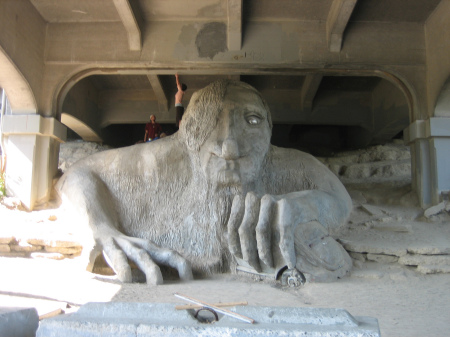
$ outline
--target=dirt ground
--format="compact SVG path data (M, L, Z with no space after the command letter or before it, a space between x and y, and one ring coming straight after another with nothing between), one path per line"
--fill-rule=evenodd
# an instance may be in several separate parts
M320 284L307 284L300 288L282 288L279 283L259 280L231 274L221 275L205 280L196 280L186 283L173 281L161 286L150 287L144 284L121 284L113 279L97 277L71 269L69 261L32 260L19 258L0 258L0 269L3 275L0 280L0 302L2 306L35 306L41 315L61 307L67 314L75 310L84 303L97 301L148 302L183 304L181 300L174 297L173 293L178 292L208 302L222 302L247 301L248 305L327 308L343 308L355 316L370 316L378 319L382 336L414 337L433 336L449 336L450 326L449 314L450 310L450 274L423 275L403 267L396 267L373 262L366 263L363 273L355 272L350 276L332 283Z
M177 292L208 302L248 301L248 305L329 308L343 308L355 316L370 316L378 319L382 337L450 336L450 225L448 209L425 216L410 190L410 179L405 172L404 162L410 160L403 154L392 155L392 147L386 151L379 151L385 160L370 158L370 165L352 155L325 162L345 183L353 199L354 209L347 228L334 234L354 258L354 267L350 275L331 283L308 283L298 288L282 287L279 282L245 274L225 274L185 283L173 280L159 286L148 286L144 284L121 284L112 276L102 276L82 271L76 259L55 260L5 257L0 257L0 306L36 306L40 315L60 307L69 314L85 303L99 301L154 302L183 303L172 294ZM5 230L33 230L42 235L50 228L58 228L62 232L75 230L64 226L64 215L59 213L59 209L45 208L31 212L22 211L0 205L0 234Z

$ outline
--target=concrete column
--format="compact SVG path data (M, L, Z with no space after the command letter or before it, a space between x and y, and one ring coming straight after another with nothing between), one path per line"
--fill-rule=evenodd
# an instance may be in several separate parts
M6 157L6 185L7 195L17 196L28 209L32 210L35 205L48 201L52 188L53 177L55 176L58 166L59 144L66 139L66 128L59 122L52 118L44 118L39 115L5 115L3 123L3 129Z
M450 117L433 117L427 120L418 120L414 122L405 130L404 135L405 141L411 146L413 185L418 194L421 206L425 208L437 204L450 196Z

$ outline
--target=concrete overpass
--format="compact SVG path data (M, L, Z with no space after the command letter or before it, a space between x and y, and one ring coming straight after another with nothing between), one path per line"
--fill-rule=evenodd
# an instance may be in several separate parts
M450 0L247 0L95 0L0 0L0 84L9 99L9 111L2 119L4 142L7 155L7 188L29 208L48 199L57 166L59 143L65 139L65 125L85 139L108 142L124 135L111 133L109 126L146 123L150 114L155 114L160 123L174 123L175 72L188 86L186 103L194 91L216 79L224 77L242 80L256 87L267 98L275 123L273 141L277 145L301 148L305 143L318 147L358 147L385 142L402 133L411 146L413 159L413 183L423 207L438 203L450 190L450 20Z

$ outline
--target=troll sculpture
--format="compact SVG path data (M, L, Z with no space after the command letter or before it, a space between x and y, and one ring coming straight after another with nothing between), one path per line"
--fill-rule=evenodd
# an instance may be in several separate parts
M323 165L311 155L295 150L275 147L270 144L272 124L269 108L258 91L245 83L223 80L211 84L193 95L177 134L157 141L98 153L78 162L67 171L57 184L57 189L63 200L74 208L79 222L88 225L92 238L92 247L85 247L90 266L101 251L121 281L132 282L132 275L128 259L132 260L145 275L148 284L160 284L164 280L159 266L165 265L177 270L181 280L193 279L193 273L211 273L224 271L237 266L249 271L275 274L283 269L285 277L296 282L306 279L319 281L330 280L344 275L351 269L351 260L346 251L329 234L329 230L345 224L351 209L351 199L341 182Z

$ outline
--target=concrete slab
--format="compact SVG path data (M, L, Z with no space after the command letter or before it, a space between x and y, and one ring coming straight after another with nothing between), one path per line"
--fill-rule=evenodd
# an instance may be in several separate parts
M227 316L220 316L218 322L208 324L200 323L193 315L195 310L175 310L174 304L164 303L134 303L114 302L112 303L89 303L80 308L77 313L60 316L42 321L37 333L37 337L70 336L134 336L271 336L355 336L380 336L377 319L368 317L354 317L343 309L334 309L248 306L232 308L230 310L256 320L254 324L246 323Z
M38 314L35 308L27 308L5 307L0 307L0 337L34 337L39 324L39 319Z

